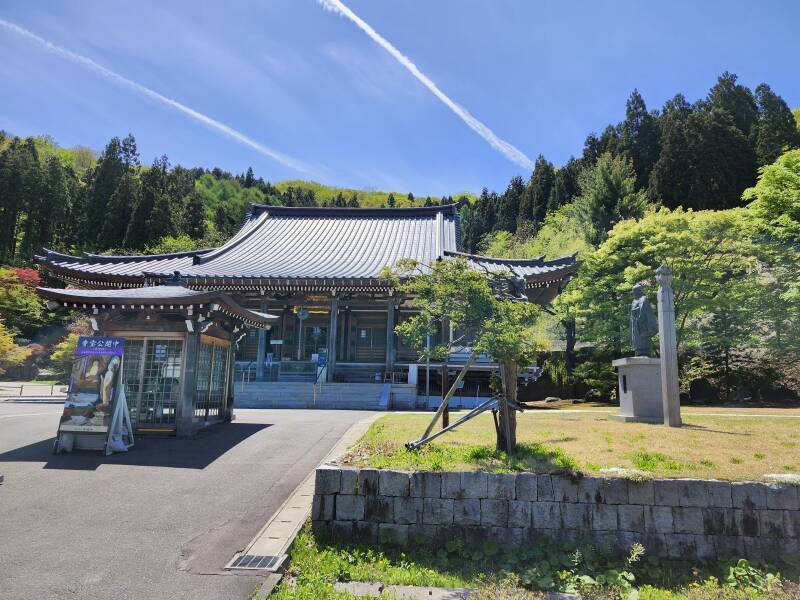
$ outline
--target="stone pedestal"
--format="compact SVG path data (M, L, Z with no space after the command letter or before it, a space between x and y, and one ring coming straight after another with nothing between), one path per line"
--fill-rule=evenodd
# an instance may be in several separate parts
M618 369L618 390L620 397L621 414L613 418L628 422L664 423L661 383L661 362L658 358L640 357L629 357L612 361L612 365Z

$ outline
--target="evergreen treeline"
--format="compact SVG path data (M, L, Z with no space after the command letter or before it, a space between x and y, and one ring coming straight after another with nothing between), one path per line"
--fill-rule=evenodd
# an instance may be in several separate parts
M615 220L641 214L643 202L659 204L668 208L723 209L740 206L742 192L755 183L758 169L773 162L784 150L800 147L800 135L793 114L783 99L762 83L754 91L737 83L737 76L727 72L722 74L705 98L690 104L681 93L667 101L661 110L648 111L644 100L636 89L627 100L625 121L608 127L599 135L591 134L586 138L582 155L557 168L540 154L528 182L515 176L501 194L484 189L476 202L462 208L463 243L467 252L478 252L486 233L505 231L527 239L538 231L548 213L578 198L589 186L609 188L608 197L628 199L623 206L611 207L578 205L586 217L586 223L597 231L589 237L594 244L599 243ZM592 198L602 197L603 193L593 193ZM612 189L630 185L631 189Z
M239 229L252 203L291 206L359 207L363 202L373 206L380 201L383 206L428 206L452 201L449 197L417 199L410 193L396 200L392 193L339 190L311 182L293 181L276 185L255 176L251 167L242 175L234 175L217 168L209 170L171 166L166 156L157 157L150 166L142 166L134 137L113 138L97 158L85 149L63 149L47 138L19 138L0 131L0 264L26 264L44 247L69 252L146 252L180 250L221 244Z

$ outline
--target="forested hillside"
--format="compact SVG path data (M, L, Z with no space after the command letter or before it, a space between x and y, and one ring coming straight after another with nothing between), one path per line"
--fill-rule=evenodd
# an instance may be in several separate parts
M679 92L659 110L648 110L644 98L635 89L628 99L623 122L609 125L599 134L588 134L581 155L558 168L540 154L528 181L515 176L501 193L483 190L477 202L465 208L462 214L465 247L472 253L489 244L485 235L494 232L510 232L525 240L541 229L548 215L575 201L580 224L593 230L589 241L598 243L614 223L627 217L641 216L648 206L660 205L668 208L723 209L741 206L742 191L754 184L759 168L771 163L785 150L800 146L800 109L793 115L785 101L765 83L752 90L737 83L737 77L727 72L721 75L706 97L691 103Z
M300 180L285 181L274 185L260 177L256 178L251 167L238 176L218 169L187 168L171 165L166 156L157 157L150 165L142 165L134 135L112 139L98 156L86 148L63 149L50 137L33 137L21 139L0 131L0 264L29 264L35 254L43 247L69 252L140 252L173 251L220 244L238 229L252 203L294 206L380 207L424 206L453 201L450 197L415 198L412 194L337 188Z

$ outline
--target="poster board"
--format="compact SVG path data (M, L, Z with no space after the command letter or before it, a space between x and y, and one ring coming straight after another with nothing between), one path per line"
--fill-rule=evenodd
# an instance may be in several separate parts
M125 339L120 337L82 336L78 339L68 391L58 429L54 450L89 449L103 449L107 455L112 451L123 451L133 445L132 429L122 384L123 357Z

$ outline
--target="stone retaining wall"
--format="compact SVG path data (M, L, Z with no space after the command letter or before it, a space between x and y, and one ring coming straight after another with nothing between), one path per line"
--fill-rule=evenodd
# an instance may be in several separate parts
M315 530L332 534L335 538L408 544L416 542L434 544L457 537L468 543L480 543L490 537L505 545L520 546L541 535L565 541L591 540L599 546L625 552L635 541L643 544L650 555L678 558L777 558L800 551L800 497L797 486L792 485L675 479L634 482L625 479L525 473L515 474L491 474L476 472L409 472L324 466L317 469L312 518Z

